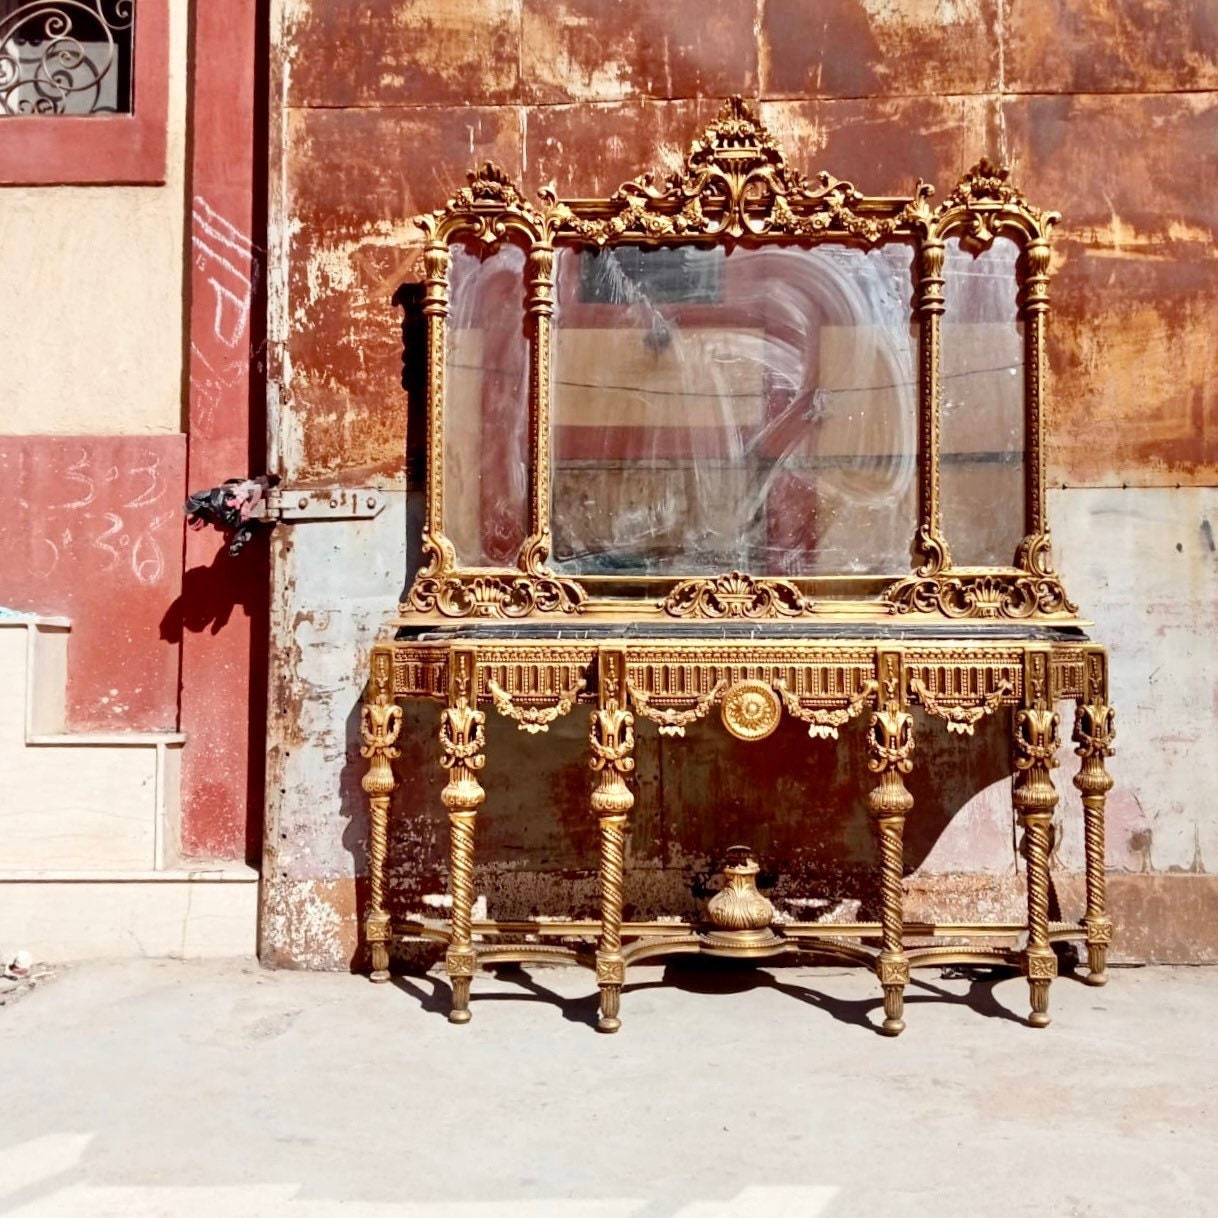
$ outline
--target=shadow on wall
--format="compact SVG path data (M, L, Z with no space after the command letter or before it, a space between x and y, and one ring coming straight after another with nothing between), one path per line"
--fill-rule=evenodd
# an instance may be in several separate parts
M210 565L194 567L184 572L181 593L166 610L160 622L160 638L171 643L180 643L185 633L219 633L229 622L235 610L250 618L264 616L265 610L270 529L260 529L236 557L229 556L226 546L218 550Z

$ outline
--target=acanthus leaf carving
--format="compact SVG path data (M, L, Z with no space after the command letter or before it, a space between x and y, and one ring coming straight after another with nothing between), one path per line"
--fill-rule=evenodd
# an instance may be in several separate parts
M447 617L490 617L521 618L536 612L578 613L582 609L587 596L584 589L575 582L558 578L526 575L482 575L465 578L455 574L443 577L420 574L409 591L409 609L421 612L437 611Z
M928 203L934 188L919 180L912 199L870 199L849 183L822 171L812 184L787 164L780 144L739 95L727 100L714 121L691 143L683 168L660 179L648 172L624 183L607 201L607 215L585 215L583 209L558 199L550 187L540 194L552 233L565 233L599 244L631 234L654 238L696 236L733 238L774 236L807 237L834 232L871 244L901 229L929 222L933 214Z
M955 619L1023 619L1039 616L1057 616L1077 613L1077 605L1070 601L1060 581L1055 576L999 573L969 574L962 573L922 578L908 578L889 586L884 595L884 600L896 614L936 614Z
M672 617L761 619L780 617L797 617L807 611L807 602L797 587L789 581L778 579L759 579L741 572L732 572L721 576L683 581L675 586L661 604L663 611Z

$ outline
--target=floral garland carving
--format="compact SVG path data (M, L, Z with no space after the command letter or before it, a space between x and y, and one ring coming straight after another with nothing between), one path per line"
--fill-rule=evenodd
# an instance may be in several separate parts
M673 588L661 605L664 612L673 617L736 618L756 619L800 616L807 608L805 599L796 586L785 580L758 579L739 571L716 577L682 581Z
M1003 698L1013 692L1012 683L1007 679L1002 679L991 693L986 696L981 704L971 706L963 705L941 705L931 691L920 679L915 677L910 680L909 688L928 715L944 719L948 732L973 736L976 724L985 716L994 712L1002 702Z
M1078 606L1070 601L1059 579L1053 576L1028 575L980 574L906 579L892 585L884 592L884 600L896 614L941 614L952 619L1023 619L1035 616L1075 614Z
M551 706L534 707L517 705L510 694L493 680L488 680L487 688L491 695L495 708L500 714L517 722L518 729L533 734L547 731L550 724L571 711L580 693L586 686L586 681L580 678L574 686L561 694L557 703Z
M689 708L657 708L651 705L653 696L638 687L632 682L627 682L628 693L636 711L645 718L658 724L659 734L680 737L684 736L686 727L706 716L728 685L728 681L720 679L706 695Z
M792 692L784 680L775 681L774 687L780 696L786 709L792 716L809 725L809 736L813 738L838 739L840 728L860 713L878 690L878 683L872 679L867 679L845 707L829 708L804 707L798 696Z

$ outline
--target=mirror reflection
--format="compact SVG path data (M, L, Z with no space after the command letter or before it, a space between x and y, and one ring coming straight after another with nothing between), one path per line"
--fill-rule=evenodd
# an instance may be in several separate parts
M941 320L941 524L956 566L1011 565L1024 530L1024 326L1018 315L1017 265L1020 251L1013 241L1001 237L987 249L973 255L953 237L947 243L944 270L945 311Z
M557 252L553 388L553 568L566 574L699 575L738 569L768 575L898 573L907 571L917 521L916 482L917 444L916 331L912 318L912 249L896 243L870 250L826 244L813 247L563 247Z
M514 566L526 532L529 494L529 344L525 323L525 251L510 243L489 251L479 245L454 243L450 248L444 424L444 528L463 566Z

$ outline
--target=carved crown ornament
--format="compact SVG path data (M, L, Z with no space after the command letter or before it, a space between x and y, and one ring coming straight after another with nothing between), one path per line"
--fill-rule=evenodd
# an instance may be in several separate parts
M1048 237L1059 214L1032 208L1011 181L1009 168L982 159L937 203L934 188L920 179L909 196L870 196L826 171L808 177L787 163L781 144L744 99L733 96L691 144L679 170L638 174L604 198L562 198L548 185L531 201L504 170L490 161L471 171L445 207L415 218L426 237L423 311L427 319L428 505L422 540L425 561L400 608L404 619L657 618L682 621L784 622L828 614L867 619L1076 622L1078 612L1052 566L1049 531L1044 516L1043 422L1044 318L1047 307ZM556 246L662 245L686 241L729 246L781 242L804 246L827 242L869 248L890 240L913 246L918 344L918 519L911 522L911 540L920 560L853 595L844 572L841 592L820 593L821 580L740 570L702 576L639 577L628 594L616 593L595 577L550 569L552 470L550 425ZM951 237L975 252L1001 236L1009 236L1024 250L1020 307L1026 333L1025 406L1025 533L1009 567L956 567L941 527L939 456L940 320L944 307L944 249ZM445 530L445 407L450 243L469 239L492 248L509 241L525 246L529 353L530 479L527 536L514 567L466 567Z
M953 229L975 243L987 243L1002 229L1017 227L1029 238L1044 237L1059 215L1030 208L1009 180L1009 168L981 159L939 206L931 206L935 187L919 179L911 197L867 196L849 182L822 171L810 179L787 163L780 143L739 95L725 101L716 119L691 144L681 169L667 174L646 172L624 183L607 199L560 199L551 184L539 190L540 206L530 202L502 168L489 160L467 174L468 182L439 210L414 218L430 241L445 241L457 230L493 243L515 229L541 242L566 237L597 244L627 240L817 238L833 237L873 244L889 236L918 234L940 239Z

